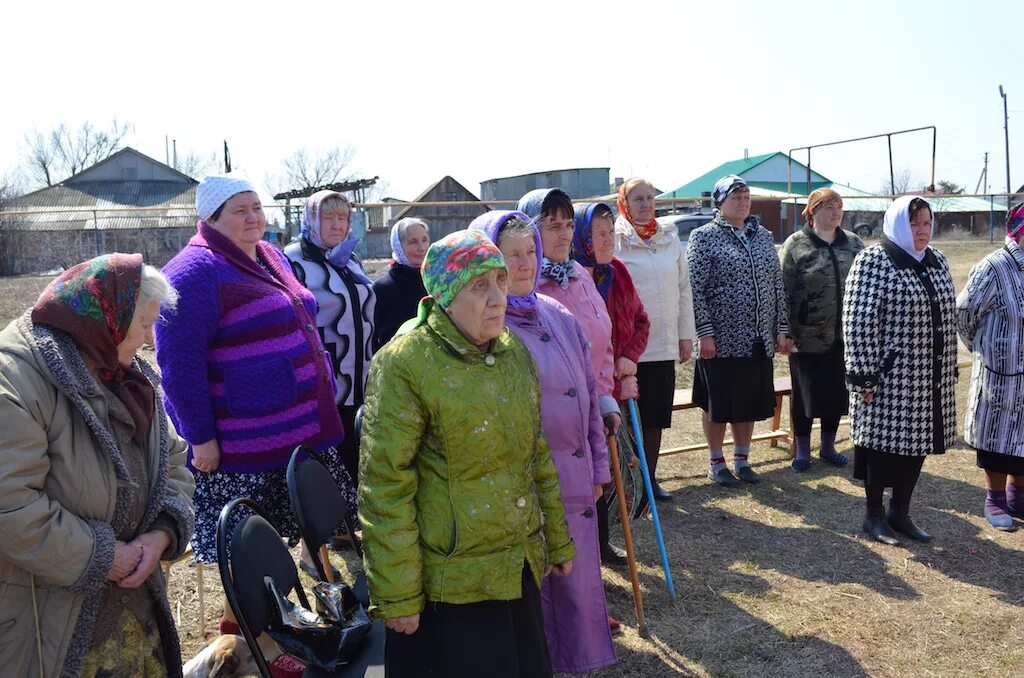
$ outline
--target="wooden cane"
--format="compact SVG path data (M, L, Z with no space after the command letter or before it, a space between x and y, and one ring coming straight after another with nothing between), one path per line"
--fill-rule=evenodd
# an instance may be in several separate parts
M632 538L629 513L626 505L616 438L612 435L607 438L613 478L615 485L620 517L632 584L633 595L638 624L639 636L646 638L647 634L644 611Z

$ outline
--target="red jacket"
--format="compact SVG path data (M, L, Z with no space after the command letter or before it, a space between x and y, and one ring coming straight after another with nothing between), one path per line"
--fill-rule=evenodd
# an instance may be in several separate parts
M613 257L611 264L614 274L610 291L606 303L612 323L612 336L613 356L617 360L621 355L637 363L647 347L650 327L649 319L626 266L619 258ZM616 399L620 399L620 383L616 379L613 394Z

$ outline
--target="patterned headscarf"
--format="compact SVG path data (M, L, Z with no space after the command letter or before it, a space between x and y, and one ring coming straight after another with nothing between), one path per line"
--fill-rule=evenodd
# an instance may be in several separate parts
M563 190L556 188L550 189L536 189L525 194L518 203L517 209L531 218L536 227L540 226L544 202L552 195L557 195L563 197L571 203L571 198ZM565 261L557 262L543 257L539 275L554 281L563 289L567 289L571 278L579 277L579 272L571 258L571 250L570 255Z
M646 241L652 237L657 231L658 227L658 223L654 215L646 224L638 224L636 219L631 213L628 207L628 195L627 186L631 190L641 185L645 185L646 181L642 183L629 179L620 186L617 198L617 207L620 215L624 217L633 227L641 238Z
M212 175L204 177L196 189L196 211L200 220L208 221L213 214L233 196L245 192L256 192L254 185L241 173L230 173L221 175Z
M529 294L520 296L508 294L508 303L511 307L523 311L533 310L537 303L537 295L536 290L539 282L542 263L542 246L540 234L536 224L525 213L516 211L492 210L475 218L470 225L470 230L482 231L497 245L498 238L502 227L511 219L518 218L531 225L536 249L537 263L533 288Z
M353 213L352 203L343 194L330 190L323 190L315 193L309 197L305 205L301 221L300 236L324 252L325 259L341 270L347 267L353 252L360 240L354 236L350 227L346 238L332 248L328 249L322 239L320 224L321 210L322 203L329 198L338 198L348 206L350 220ZM372 281L359 270L354 273L364 284L371 285Z
M911 227L910 205L915 200L920 199L919 196L907 195L895 199L885 213L883 221L883 232L887 238L919 262L923 260L927 250L927 246L919 250L915 247ZM934 222L934 212L929 203L929 210Z
M431 244L421 267L422 277L426 291L443 308L447 308L454 298L470 280L493 269L507 269L504 259L496 245L482 231L462 230L453 233Z
M592 221L595 211L600 207L610 210L609 206L603 203L590 203L575 206L574 216L575 228L573 243L573 258L581 265L588 268L592 268L594 281L598 291L607 303L614 275L611 264L597 264L594 254L592 231Z
M716 208L719 208L732 193L741 188L748 187L747 183L740 177L736 175L727 175L716 182L713 191L713 200Z
M98 257L71 267L46 287L31 310L31 322L64 331L73 338L80 352L96 370L101 380L122 402L135 423L134 439L141 444L147 439L154 414L154 389L144 375L133 366L124 366L119 362L117 347L124 339L134 316L140 287L143 263L142 254L115 254Z
M1017 241L1024 233L1024 201L1012 207L1007 213L1006 223L1008 236Z
M807 219L807 223L813 225L813 215L819 208L828 203L837 200L841 202L842 198L835 190L828 188L819 188L814 191L808 196L807 203L802 213L803 216Z
M411 217L407 217L400 220L393 225L390 232L390 243L392 250L392 258L399 264L410 266L410 263L405 252L405 247L403 241L408 228L414 225L422 225L427 232L429 237L429 227L423 220Z

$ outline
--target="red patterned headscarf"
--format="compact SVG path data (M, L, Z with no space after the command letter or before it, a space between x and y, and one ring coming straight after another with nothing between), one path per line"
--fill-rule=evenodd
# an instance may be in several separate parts
M620 186L617 199L617 206L619 213L633 226L637 233L642 239L647 240L653 236L657 231L658 227L658 223L652 212L652 217L646 224L638 224L636 220L629 210L627 199L628 192L641 185L650 185L645 180L630 179Z
M31 311L31 321L65 332L74 340L81 353L96 371L101 380L122 402L132 417L135 427L134 439L141 444L147 439L155 408L153 387L145 376L133 366L124 366L119 362L117 348L124 339L134 316L141 280L143 263L142 254L115 254L98 257L76 265L67 270L46 287Z
M1015 240L1019 240L1024 233L1024 201L1012 207L1007 213L1006 223L1008 236Z

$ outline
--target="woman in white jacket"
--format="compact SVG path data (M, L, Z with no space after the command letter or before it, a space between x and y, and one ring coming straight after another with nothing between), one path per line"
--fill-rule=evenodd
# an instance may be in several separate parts
M655 218L655 200L652 183L640 178L631 178L622 185L619 191L617 203L619 213L615 225L616 254L626 265L650 319L650 332L647 348L636 365L622 356L615 363L615 378L635 373L638 381L640 418L643 425L643 442L656 500L671 500L671 495L660 487L654 476L660 448L663 429L671 428L672 406L675 387L675 361L686 362L692 356L693 338L696 334L687 262L684 249L673 225L660 225Z

